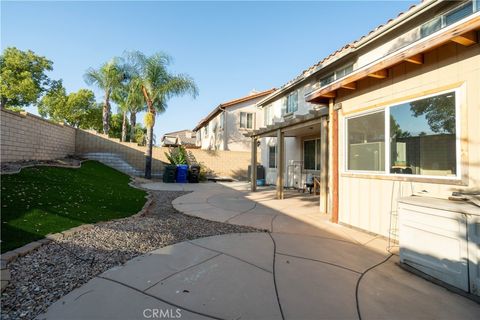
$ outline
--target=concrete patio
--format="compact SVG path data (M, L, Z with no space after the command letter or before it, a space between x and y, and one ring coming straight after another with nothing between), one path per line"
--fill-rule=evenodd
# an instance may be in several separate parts
M119 267L107 271L55 303L38 319L146 319L150 318L215 319L479 319L480 305L401 269L398 265L398 257L386 251L387 244L384 239L331 223L318 213L318 198L310 195L287 191L285 200L276 200L274 191L268 187L252 194L245 183L183 185L175 184L152 183L143 186L155 190L183 190L192 192L174 200L174 207L186 214L212 220L257 227L268 232L223 235L193 240L162 248L134 259Z

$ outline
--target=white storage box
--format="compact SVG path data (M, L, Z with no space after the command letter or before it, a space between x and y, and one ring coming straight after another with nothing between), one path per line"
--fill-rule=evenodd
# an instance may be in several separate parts
M480 275L479 259L480 255L480 208L469 203L422 197L409 197L400 199L398 204L400 257L401 262L411 266L433 277L467 292L479 295Z

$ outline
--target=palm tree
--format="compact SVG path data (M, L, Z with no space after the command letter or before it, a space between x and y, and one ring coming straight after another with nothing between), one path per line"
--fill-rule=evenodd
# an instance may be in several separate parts
M110 97L113 90L121 85L125 77L125 73L122 69L116 58L114 58L108 62L103 64L99 69L94 69L92 68L88 69L84 77L87 84L91 85L95 85L101 89L105 92L104 103L102 115L103 127L103 133L108 135L109 129L110 111Z
M137 51L130 54L135 67L141 79L141 89L147 108L147 113L145 119L145 124L147 128L147 147L145 171L145 178L150 179L151 175L153 140L153 130L156 114L165 112L168 100L173 97L189 93L195 98L198 94L198 90L196 85L192 78L187 75L176 75L169 72L167 68L171 62L171 58L167 55L163 53L157 53L150 56L147 56L142 53Z
M127 134L127 113L130 113L130 141L134 141L135 137L136 114L144 110L145 108L145 104L141 88L141 79L129 74L127 82L113 89L111 96L112 99L118 106L123 115L122 130L121 141L125 143Z
M130 122L131 126L130 141L135 142L136 138L135 137L136 117L137 113L146 110L145 102L143 96L142 89L141 91L142 82L139 77L135 77L130 80L129 85L128 108L130 115Z
M124 142L126 141L127 121L127 117L128 107L127 102L128 94L128 90L125 85L113 89L112 91L111 98L118 106L118 111L116 112L122 113L122 122L121 141Z

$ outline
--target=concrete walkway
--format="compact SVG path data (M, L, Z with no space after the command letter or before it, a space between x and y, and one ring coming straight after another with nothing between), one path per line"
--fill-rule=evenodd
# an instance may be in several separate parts
M313 196L297 193L287 193L287 200L274 200L274 191L267 189L252 193L248 192L248 185L240 183L185 185L155 183L143 186L156 190L178 190L195 191L174 200L174 206L184 213L212 220L252 226L270 231L254 233L222 235L175 244L136 258L122 266L107 271L53 304L41 319L175 319L448 319L480 319L480 305L409 273L398 267L398 257L386 251L386 243L383 239L334 224L319 215L317 199Z

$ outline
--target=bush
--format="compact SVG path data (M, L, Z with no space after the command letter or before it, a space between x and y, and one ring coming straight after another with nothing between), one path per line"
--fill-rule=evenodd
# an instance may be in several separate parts
M188 164L188 158L186 149L182 146L177 146L179 147L173 147L169 148L169 153L165 152L165 155L172 165Z

